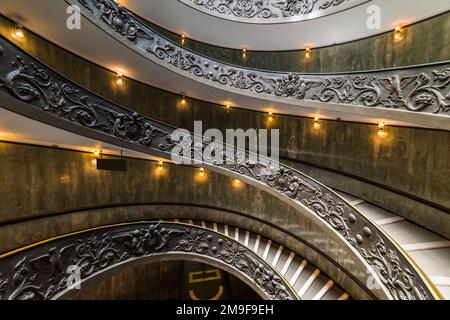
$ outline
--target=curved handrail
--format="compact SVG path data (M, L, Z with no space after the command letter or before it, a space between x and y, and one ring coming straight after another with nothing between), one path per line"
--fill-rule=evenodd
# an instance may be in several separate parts
M271 24L297 22L316 19L348 10L370 1L371 0L249 0L245 1L239 0L177 0L194 9L219 18L236 22L259 24Z
M0 93L15 100L24 103L19 107L10 102L4 107L21 114L36 118L43 122L83 135L138 151L171 159L172 153L180 142L180 137L174 134L175 128L144 116L102 98L68 80L22 51L3 37L0 37ZM237 156L220 164L206 158L206 166L223 174L236 176L273 194L298 210L307 211L313 218L322 223L348 247L367 268L367 273L374 276L387 296L396 299L431 299L440 297L433 286L402 250L378 227L333 191L295 169L279 164L278 169L274 169L265 162L249 162L249 154L243 150L233 149ZM211 145L211 140L191 146L193 153L202 152ZM222 150L227 146L221 144Z
M74 280L79 280L79 284L112 268L139 259L161 255L182 254L186 259L190 256L202 257L233 270L254 287L266 298L276 300L297 300L298 296L285 279L271 266L256 254L235 240L208 229L181 223L157 222L140 222L113 225L90 229L46 240L0 256L0 300L54 299L67 293ZM73 271L78 272L79 279L74 278Z
M425 116L438 115L434 118L443 129L450 130L448 118L450 114L450 61L403 68L346 73L326 74L309 74L278 72L253 69L227 64L201 55L183 47L159 34L143 21L125 8L116 4L113 0L64 0L70 4L82 4L82 13L85 17L114 38L146 58L178 74L220 89L255 97L292 104L300 104L304 106L326 106L331 109L341 106L354 108L354 106L366 108L368 112L379 109L377 111L393 110L411 114Z

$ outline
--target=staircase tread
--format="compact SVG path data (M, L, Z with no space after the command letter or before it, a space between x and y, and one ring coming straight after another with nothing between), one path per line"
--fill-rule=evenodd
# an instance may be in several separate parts
M356 208L366 216L374 221L398 217L399 216L375 205L365 202L356 206Z
M419 266L429 277L436 276L446 277L450 277L450 248L446 248L442 249L436 249L410 252L409 254Z
M400 222L395 223L386 225L381 227L401 245L408 244L414 244L427 242L442 241L446 240L446 239L434 233L415 224L405 220Z

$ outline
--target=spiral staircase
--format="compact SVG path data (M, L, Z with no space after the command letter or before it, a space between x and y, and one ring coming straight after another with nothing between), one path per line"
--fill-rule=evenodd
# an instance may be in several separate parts
M229 109L234 106L270 117L310 117L316 124L327 119L367 125L383 123L378 129L379 136L384 135L384 122L401 129L447 134L450 129L450 64L448 59L424 64L365 71L315 73L266 70L220 60L217 51L241 53L243 38L254 39L241 55L257 55L271 41L260 41L254 34L269 28L274 32L286 31L286 37L272 43L271 51L286 50L295 27L319 24L330 26L348 16L359 15L370 6L389 6L381 1L319 1L303 2L302 11L289 1L250 1L255 7L240 7L240 1L153 1L149 6L146 1L70 0L33 2L22 0L13 2L1 1L0 76L0 125L9 132L3 141L70 149L74 151L91 150L93 145L101 145L102 152L111 157L127 157L157 164L162 173L163 162L170 163L179 145L186 142L176 125L166 123L167 115L150 116L149 111L129 103L126 92L115 97L101 97L102 86L96 83L78 84L84 71L104 67L103 81L114 79L115 87L133 82L171 109L170 102L159 95L172 94L185 106L187 100L209 102L233 119ZM57 299L65 297L69 277L65 268L73 264L80 269L83 283L93 282L126 264L155 259L176 259L207 262L232 273L266 299L332 300L371 299L437 300L450 298L450 243L448 239L449 207L390 188L392 197L405 197L439 211L439 215L397 212L382 205L381 196L365 199L333 184L328 186L307 175L294 165L296 158L269 165L262 158L253 163L251 151L232 147L233 163L224 162L212 157L194 165L204 175L205 170L252 189L252 193L241 193L242 199L252 199L255 192L259 192L282 208L293 212L274 211L274 215L256 219L256 209L245 213L232 211L241 218L228 222L227 210L197 218L181 212L168 214L162 211L143 222L125 218L118 224L96 222L94 229L74 225L70 232L55 234L43 232L32 242L11 240L5 231L5 246L0 253L0 299ZM57 46L66 50L60 59L82 59L86 69L68 76L58 68L60 57L35 57L43 50ZM404 13L417 22L441 13L448 19L448 3L437 1L423 9L424 3L419 1ZM230 154L225 144L206 139L189 146L190 155L202 154L209 148L215 148L223 159ZM0 228L15 230L22 223L39 223L43 218L69 214L55 210L43 217L2 218ZM185 35L177 42L173 34L183 22L196 35L201 53L185 45ZM70 14L79 14L82 29L60 28ZM347 33L345 24L340 27L342 43L364 37L358 31ZM171 177L176 186L173 197L184 194L192 187ZM304 38L317 36L319 45L331 45L322 28L319 36L312 32ZM243 29L231 45L226 34L238 25ZM167 10L180 12L182 19L174 23ZM201 17L202 27L192 25L196 16ZM22 41L24 31L34 42ZM205 34L205 24L217 21ZM182 165L180 170L192 170L192 165ZM377 36L370 28L364 36ZM230 25L230 29L220 34L220 28ZM448 150L448 141L441 141L441 145ZM217 32L216 42L208 40ZM229 48L216 49L215 43ZM83 179L84 188L92 187ZM22 20L20 25L9 19ZM264 209L270 212L275 204ZM157 19L154 12L163 13Z

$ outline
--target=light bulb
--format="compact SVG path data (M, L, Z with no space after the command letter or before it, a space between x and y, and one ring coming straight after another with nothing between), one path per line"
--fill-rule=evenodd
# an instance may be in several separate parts
M116 82L118 85L122 85L123 83L123 74L121 72L117 72L116 77Z
M181 105L184 106L186 105L186 98L183 96L181 100Z
M394 36L395 40L399 41L402 40L403 36L402 37L403 30L402 26L399 25L395 27Z
M313 124L314 129L318 129L320 128L320 124L319 122L320 118L319 115L315 115L314 120L314 126Z
M305 57L306 59L310 59L312 55L311 49L308 47L306 47L305 52Z
M384 137L386 134L385 128L385 124L384 122L380 122L378 125L378 130L377 132L379 137Z
M24 34L23 27L21 25L17 24L15 26L14 34L17 38L21 39L24 38Z

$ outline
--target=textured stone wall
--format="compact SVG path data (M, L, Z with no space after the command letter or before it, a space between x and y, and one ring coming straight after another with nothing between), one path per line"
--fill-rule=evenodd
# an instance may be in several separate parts
M143 265L123 268L111 277L102 281L97 281L87 287L81 287L81 290L75 291L67 298L73 300L193 300L192 295L194 295L194 299L207 300L212 297L218 297L215 300L257 300L261 299L254 291L241 281L227 272L205 264L195 262L175 261L162 261ZM212 269L219 270L220 279L193 283L189 283L189 273L196 272L197 274L196 278L206 277L201 272ZM219 286L223 288L219 291ZM222 293L218 296L218 292Z
M185 46L192 50L213 58L233 64L259 69L299 72L337 72L379 69L448 60L450 60L450 12L425 20L404 28L402 41L395 41L393 31L355 41L321 48L313 49L311 59L305 59L305 50L281 51L272 52L268 51L248 51L246 60L242 58L241 50L217 47L190 39L186 40ZM157 26L154 26L161 34L174 41L179 41L181 37Z
M93 154L50 148L0 142L0 254L33 243L64 234L111 224L136 221L181 218L220 222L255 232L293 249L332 278L355 298L368 298L367 293L355 284L353 276L367 276L365 269L347 248L343 248L341 242L331 230L317 223L307 214L297 211L282 201L252 186L242 183L236 184L234 179L208 171L204 177L200 176L197 168L165 164L162 172L158 170L158 163L146 160L128 159L128 172L96 171Z
M228 111L222 106L188 98L186 106L181 106L180 96L127 79L120 88L115 83L115 74L71 54L28 32L26 39L18 44L32 54L73 80L108 99L166 123L192 130L193 120L203 120L204 128L213 127L224 130L228 128L264 128L271 127L280 129L281 156L296 167L298 161L340 172L368 181L363 188L353 190L356 196L380 205L433 230L447 236L449 232L445 227L449 218L448 211L450 207L450 167L447 162L450 157L450 133L442 131L400 127L387 127L387 136L381 139L376 136L376 126L360 123L351 123L343 121L321 121L320 129L314 129L312 120L307 118L275 115L274 121L268 122L267 114L235 108ZM425 28L417 34L429 34L426 28L428 24L446 25L449 14L414 25L410 28ZM0 24L0 33L7 35L11 34L11 23L3 17ZM337 178L326 182L335 187L344 190L350 185ZM312 177L323 178L323 171L311 170ZM424 45L424 50L429 50L430 54L421 53L429 59L439 59L431 55L433 51ZM369 183L374 183L385 188L381 193ZM403 192L406 196L398 197L391 190ZM347 51L356 60L362 56ZM423 203L435 203L436 207L429 207ZM439 38L444 32L433 32ZM438 43L445 46L445 42L441 39Z
M181 285L183 280L183 264L176 261L166 261L168 262L154 263L129 267L125 267L110 277L104 280L97 281L87 287L82 286L80 290L73 291L70 295L63 299L78 300L174 300L179 300L181 297Z

